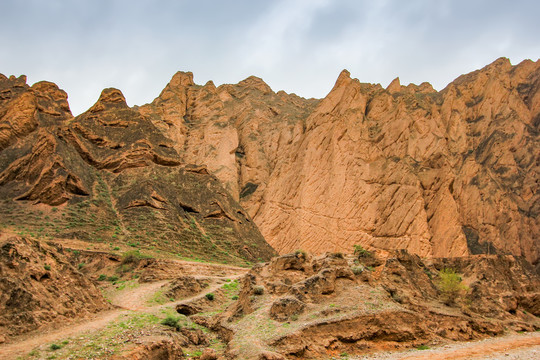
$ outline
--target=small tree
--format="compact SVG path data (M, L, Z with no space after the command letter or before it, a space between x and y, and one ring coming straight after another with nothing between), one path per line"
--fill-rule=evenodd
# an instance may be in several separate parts
M450 305L454 304L456 299L460 296L461 293L468 290L468 287L462 283L462 279L460 275L455 272L454 270L445 268L439 272L439 278L438 286L443 298L445 304Z

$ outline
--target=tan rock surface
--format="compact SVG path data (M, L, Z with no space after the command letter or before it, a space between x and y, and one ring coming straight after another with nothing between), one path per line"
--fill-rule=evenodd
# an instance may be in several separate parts
M174 146L182 151L183 161L207 165L249 212L267 240L278 252L285 253L299 248L319 253L326 251L352 251L353 244L386 249L404 248L423 256L462 256L472 253L509 253L526 256L529 261L536 262L539 256L538 189L538 127L540 123L540 62L526 61L513 67L507 59L501 58L482 69L460 77L438 93L427 83L403 86L397 77L385 90L379 85L365 84L351 78L348 71L342 72L331 92L323 100L307 100L281 92L275 93L259 78L251 77L235 85L194 85L191 73L178 73L154 103L140 107L140 112L161 126L166 136L180 143Z
M94 313L111 308L94 283L87 278L70 263L68 256L62 247L57 247L20 237L0 233L0 336L14 336L38 329L43 329L50 325L60 326L72 320L87 317Z

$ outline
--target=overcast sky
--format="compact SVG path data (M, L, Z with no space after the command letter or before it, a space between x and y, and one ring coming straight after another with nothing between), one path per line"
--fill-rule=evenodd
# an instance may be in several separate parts
M262 77L275 91L283 90L307 97L324 97L332 87L341 70L346 68L362 82L380 83L385 86L398 75L403 84L429 82L439 91L459 75L482 67L502 56L508 57L514 65L527 58L537 61L540 56L540 0L515 0L511 1L489 0L282 0L267 1L247 0L150 1L132 0L0 0L0 73L7 75L27 74L29 84L42 80L52 81L68 92L72 112L76 115L88 109L97 99L103 87L121 88L130 105L142 105L156 98L177 70L193 71L196 83L202 84L211 79L216 84L235 83L251 75Z

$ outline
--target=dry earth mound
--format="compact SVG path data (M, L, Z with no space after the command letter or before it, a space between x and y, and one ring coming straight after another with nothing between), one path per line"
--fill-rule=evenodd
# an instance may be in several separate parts
M78 319L111 307L92 282L69 262L69 256L63 248L24 238L0 234L0 338L18 335L54 324L58 326L65 325L68 320Z

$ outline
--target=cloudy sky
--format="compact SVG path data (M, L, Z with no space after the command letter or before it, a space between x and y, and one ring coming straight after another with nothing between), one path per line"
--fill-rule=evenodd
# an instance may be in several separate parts
M403 84L429 81L437 89L441 89L459 75L480 68L502 56L508 57L514 65L527 58L534 60L540 59L540 1L534 0L284 0L185 0L0 0L0 73L7 75L27 75L29 84L42 80L51 80L68 92L70 105L74 114L82 113L95 102L103 88L114 87L121 89L130 105L139 105L153 101L177 70L193 71L196 83L203 84L212 79L215 84L235 83L251 75L262 77L275 91L283 90L307 97L324 97L332 87L340 71L345 68L363 82L381 83L384 87L397 75Z

